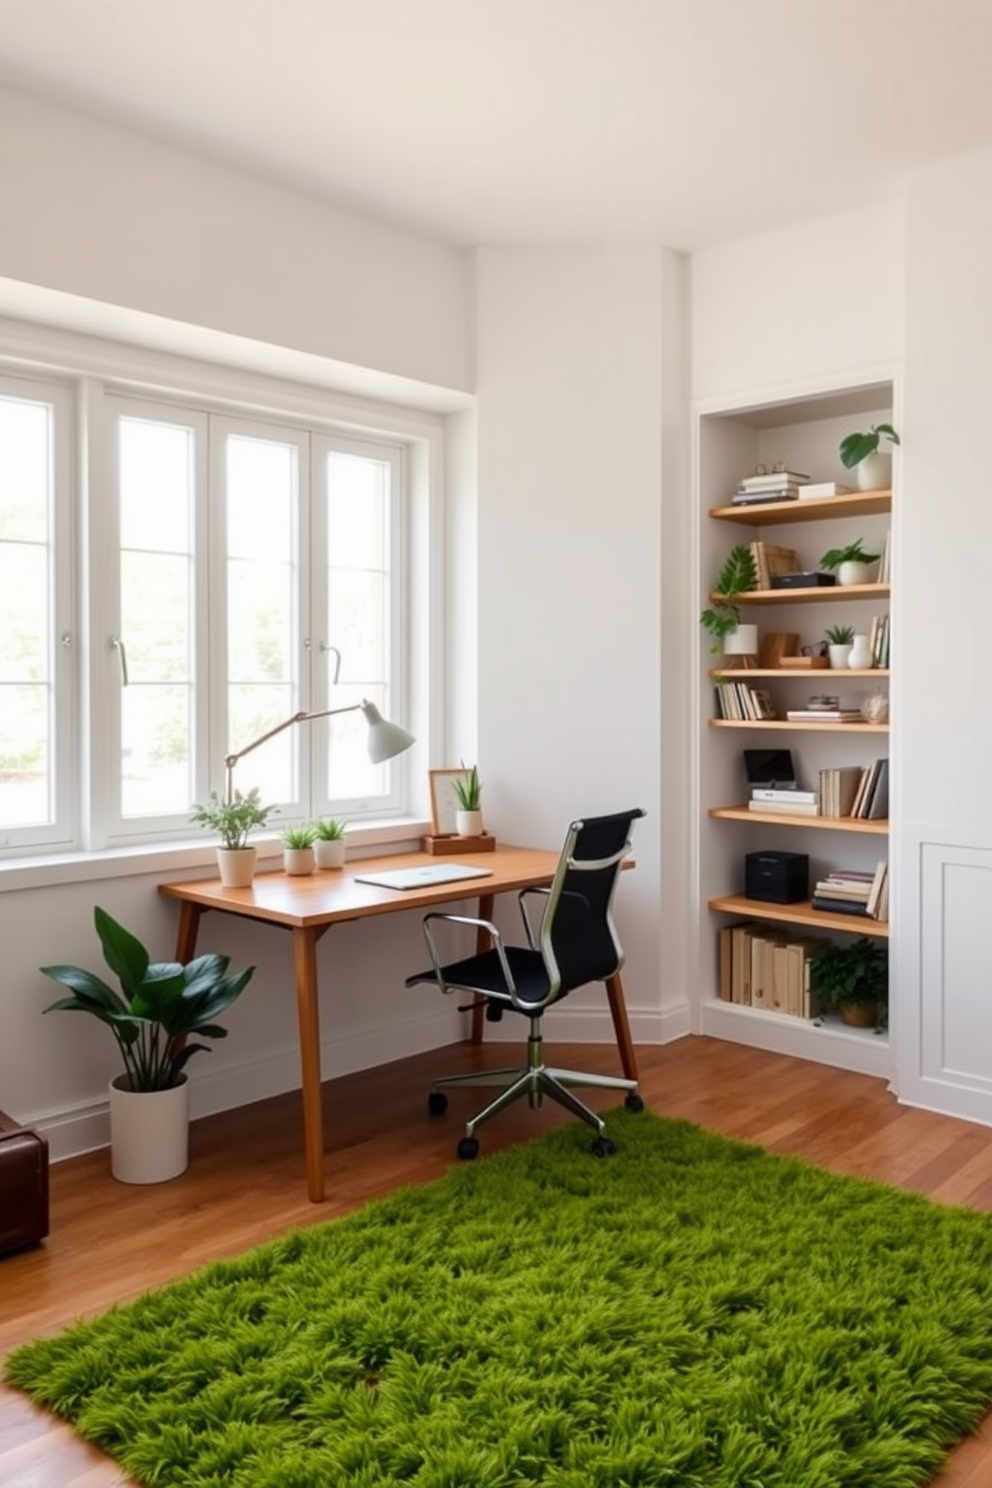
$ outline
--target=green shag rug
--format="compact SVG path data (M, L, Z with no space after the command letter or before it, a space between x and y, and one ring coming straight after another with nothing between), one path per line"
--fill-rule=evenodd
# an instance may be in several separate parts
M588 1130L576 1124L454 1171L428 1187L401 1191L342 1219L293 1233L231 1262L221 1262L54 1338L19 1347L6 1362L8 1380L74 1423L142 1484L208 1488L647 1488L899 1488L928 1483L950 1446L977 1424L992 1398L992 1216L942 1207L888 1187L840 1177L674 1121L619 1110L606 1118L619 1152L605 1161L590 1155Z

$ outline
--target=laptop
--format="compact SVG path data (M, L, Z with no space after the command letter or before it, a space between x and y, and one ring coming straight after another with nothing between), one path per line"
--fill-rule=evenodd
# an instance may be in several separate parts
M434 886L469 879L492 876L489 869L444 862L407 868L355 874L354 881L400 890L409 890Z

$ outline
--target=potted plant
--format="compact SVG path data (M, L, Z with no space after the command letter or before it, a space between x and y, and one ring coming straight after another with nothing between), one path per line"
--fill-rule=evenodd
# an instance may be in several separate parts
M871 583L873 575L872 566L878 561L880 554L867 552L860 538L845 546L828 550L820 560L820 567L832 571L836 571L838 584L842 586Z
M863 490L878 490L891 488L891 451L882 451L879 447L883 437L896 447L901 444L899 436L891 424L881 423L870 427L867 433L854 432L848 435L841 441L839 451L842 464L848 469L856 468L859 488Z
M854 637L853 626L837 624L827 628L824 633L827 640L831 669L847 668Z
M317 869L339 869L343 867L346 855L346 845L345 840L346 822L336 818L323 818L313 823L315 836L313 845L316 865Z
M725 561L714 588L711 605L701 613L700 622L710 633L712 655L756 655L758 650L757 625L742 625L737 601L740 595L756 588L757 576L754 558L749 546L740 543L732 548Z
M40 971L70 991L43 1011L70 1010L89 1013L109 1026L119 1048L125 1069L110 1081L111 1161L114 1178L126 1183L154 1183L179 1175L187 1165L188 1129L188 1078L184 1070L192 1056L208 1048L201 1042L189 1042L190 1036L220 1040L227 1032L216 1021L239 996L253 974L254 967L228 976L229 957L216 954L202 955L185 964L152 962L142 943L98 906L93 915L105 962L118 979L120 992L89 971L70 965L45 966Z
M481 807L481 795L482 787L476 764L469 769L462 764L466 772L463 776L452 781L452 790L458 803L456 814L456 831L459 836L471 837L481 835L483 831L483 819Z
M848 944L826 941L809 948L810 988L816 995L820 1012L838 1011L842 1020L853 1026L882 1028L886 1024L888 999L888 953L886 947L867 936L861 936Z
M221 838L221 847L217 849L219 871L222 882L229 887L245 887L252 883L258 850L247 842L251 831L266 824L268 817L275 808L260 805L258 789L254 789L245 796L236 790L231 801L224 801L215 790L211 792L206 803L195 805L191 820L196 824L217 832Z
M284 851L284 869L287 874L293 876L305 876L311 874L315 867L314 844L316 836L316 827L310 823L288 825L281 834Z

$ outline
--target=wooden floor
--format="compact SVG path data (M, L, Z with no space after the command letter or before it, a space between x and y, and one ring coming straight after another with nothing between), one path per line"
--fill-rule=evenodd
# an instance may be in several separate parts
M508 1061L506 1048L457 1046L325 1085L329 1200L319 1207L306 1201L299 1096L282 1097L193 1124L190 1168L179 1180L149 1188L126 1187L111 1180L106 1152L55 1165L52 1171L52 1233L46 1244L0 1259L0 1352L185 1273L211 1259L236 1254L289 1228L329 1219L401 1184L420 1184L439 1176L452 1164L461 1119L478 1106L478 1092L459 1092L443 1119L426 1115L425 1090L431 1074ZM672 1045L638 1049L642 1092L650 1108L847 1173L879 1178L948 1203L992 1210L992 1130L898 1105L879 1080L708 1039L688 1038ZM0 1388L0 1483L5 1488L109 1488L129 1482L112 1463L12 1390ZM992 1482L992 1416L979 1434L959 1447L939 1481L940 1488L987 1488ZM520 1140L567 1118L552 1105L537 1113L519 1105L482 1130L483 1152ZM560 1045L548 1057L567 1067L619 1073L614 1048Z

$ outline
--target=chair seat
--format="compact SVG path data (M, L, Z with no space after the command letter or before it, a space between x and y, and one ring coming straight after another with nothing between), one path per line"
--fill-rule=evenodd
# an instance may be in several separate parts
M510 994L497 953L493 949L444 966L441 971L446 984L460 991L495 996L509 1006ZM526 1004L541 1004L549 993L549 979L546 966L540 954L523 946L505 946L505 954L516 986L518 998ZM438 984L438 979L432 967L406 978L406 986L424 982Z

